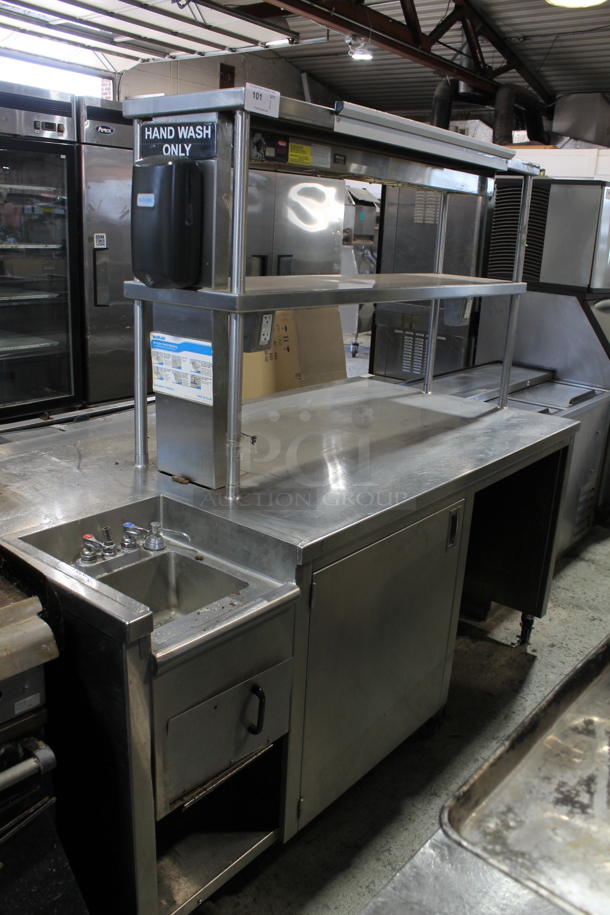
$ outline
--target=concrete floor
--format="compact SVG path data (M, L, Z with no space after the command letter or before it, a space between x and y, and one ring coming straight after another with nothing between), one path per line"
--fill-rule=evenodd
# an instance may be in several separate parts
M204 915L356 915L407 860L428 840L438 827L440 806L536 705L610 630L610 529L597 527L580 546L558 564L546 618L535 623L530 646L518 648L519 614L503 608L483 625L460 623L446 715L438 732L430 738L415 734L287 844L271 848L197 910ZM367 372L368 354L363 347L355 360L347 359L349 375Z

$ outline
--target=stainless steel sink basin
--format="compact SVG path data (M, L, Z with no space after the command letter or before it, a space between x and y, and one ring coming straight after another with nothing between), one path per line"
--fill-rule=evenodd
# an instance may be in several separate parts
M145 604L153 612L155 628L161 626L247 588L249 583L188 556L174 551L168 551L143 560L133 565L105 574L98 579L125 595Z

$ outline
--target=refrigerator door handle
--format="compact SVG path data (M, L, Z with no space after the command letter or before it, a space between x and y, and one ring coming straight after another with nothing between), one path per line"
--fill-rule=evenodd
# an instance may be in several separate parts
M110 303L109 266L108 248L92 248L92 255L93 303L94 307L108 307Z

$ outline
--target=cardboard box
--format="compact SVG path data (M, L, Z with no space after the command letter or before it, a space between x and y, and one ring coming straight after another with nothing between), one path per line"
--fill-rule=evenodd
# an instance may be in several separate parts
M341 324L337 307L276 311L272 345L268 351L244 354L243 373L243 399L263 396L291 389L346 379L345 357Z

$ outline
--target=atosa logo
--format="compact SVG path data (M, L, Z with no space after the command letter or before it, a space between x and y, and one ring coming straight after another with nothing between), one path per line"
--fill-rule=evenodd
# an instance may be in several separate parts
M110 135L114 133L114 128L104 125L98 125L95 129L98 133L106 135Z

